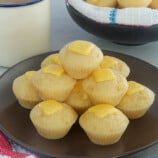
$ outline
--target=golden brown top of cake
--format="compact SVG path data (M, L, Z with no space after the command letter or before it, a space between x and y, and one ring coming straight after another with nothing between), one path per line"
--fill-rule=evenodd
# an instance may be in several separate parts
M48 101L44 101L40 103L38 104L40 105L38 105L42 113L43 114L47 116L48 115L50 115L56 112L57 112L63 108L62 104L54 100L46 100Z
M128 89L126 93L126 95L132 95L133 94L141 91L144 90L144 86L134 81L129 81L128 84L129 85Z
M105 68L101 69L97 69L93 71L92 75L94 78L96 82L100 82L105 81L114 80L116 78L112 70L108 68Z
M102 69L103 68L109 68L113 66L114 65L118 64L118 62L115 58L108 56L104 56L103 60L100 65Z
M61 65L60 58L59 60L59 55L58 54L54 54L51 59L52 61L52 63L59 65Z
M80 54L83 55L89 55L94 47L95 45L93 43L86 41L78 40L76 41L75 41L71 43L68 45L68 49L74 53Z
M59 77L64 73L64 69L60 66L56 65L49 65L47 66L43 68L42 67L42 72L46 74L49 74L54 75Z
M110 114L117 111L116 108L115 109L112 105L108 104L99 104L97 105L96 105L88 109L88 112L93 113L98 117L102 118L108 115L109 114Z
M88 96L84 90L82 85L82 81L84 80L78 80L75 86L74 87L73 91L76 93L81 93L83 98L83 99L87 99L88 97Z

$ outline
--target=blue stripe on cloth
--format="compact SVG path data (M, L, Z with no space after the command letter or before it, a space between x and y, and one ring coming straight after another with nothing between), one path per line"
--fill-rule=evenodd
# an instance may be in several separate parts
M118 9L116 8L114 8L110 11L109 18L111 24L115 24L116 22L116 17Z

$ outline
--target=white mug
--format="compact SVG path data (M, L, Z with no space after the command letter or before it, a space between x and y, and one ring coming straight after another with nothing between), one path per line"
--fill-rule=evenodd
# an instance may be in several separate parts
M4 1L0 1L0 66L7 66L5 67L11 66L22 60L35 55L43 53L48 52L51 50L50 29L50 0L8 0L8 2Z

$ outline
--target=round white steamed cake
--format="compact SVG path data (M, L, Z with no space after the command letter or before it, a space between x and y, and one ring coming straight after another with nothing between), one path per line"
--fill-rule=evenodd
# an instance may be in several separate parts
M125 131L129 123L129 121L128 119L122 112L111 105L107 104L99 104L90 108L83 114L81 116L79 120L80 125L83 129L91 141L96 144L101 145L108 145L113 144L119 141L121 137Z
M90 42L81 40L77 40L70 43L69 43L62 48L59 53L59 58L65 70L72 78L79 79L83 79L89 76L92 71L99 66L103 58L103 54L100 48L99 48L94 44Z
M129 87L126 93L117 107L118 108L125 113L128 117L128 118L132 119L136 119L141 117L146 113L153 103L155 98L155 96L154 92L145 86L137 82L133 81L128 81Z

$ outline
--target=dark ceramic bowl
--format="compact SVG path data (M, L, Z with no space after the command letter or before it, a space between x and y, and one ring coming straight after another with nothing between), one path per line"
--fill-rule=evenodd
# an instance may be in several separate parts
M158 40L158 25L153 25L149 27L137 26L131 26L115 24L102 24L90 19L75 9L70 5L67 5L67 9L70 15L75 22L84 29L86 30L86 31L98 36L116 43L126 45L139 45L151 42L156 41Z

